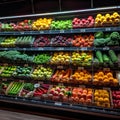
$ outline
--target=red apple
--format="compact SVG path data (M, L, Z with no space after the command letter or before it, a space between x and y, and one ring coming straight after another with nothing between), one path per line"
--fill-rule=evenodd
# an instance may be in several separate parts
M54 101L58 101L59 100L59 96L53 96L52 98Z
M63 91L62 93L61 91L59 94L60 97L63 97L64 95Z
M59 92L62 90L58 87L57 86L55 90Z
M83 93L87 93L88 92L85 88L83 91Z
M85 103L85 99L84 98L80 98L79 101L81 103Z
M92 94L87 94L86 97L86 99L89 99L87 98L92 99Z
M68 102L68 97L67 96L63 96L63 102Z
M92 100L90 99L86 99L86 103L89 103L87 104L92 103Z
M52 99L53 95L54 94L48 94L48 98L51 99Z
M120 95L116 95L116 98L119 99L120 99Z

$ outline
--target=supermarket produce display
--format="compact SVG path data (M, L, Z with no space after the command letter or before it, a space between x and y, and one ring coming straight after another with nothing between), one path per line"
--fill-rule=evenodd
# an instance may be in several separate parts
M63 108L63 110L68 110L88 112L99 113L99 116L103 114L117 116L119 117L120 109L120 52L120 7L115 7L113 12L111 8L93 9L89 9L85 11L60 12L56 16L54 12L45 17L44 14L40 15L22 16L21 17L17 16L2 18L0 18L0 63L0 101L17 102L17 104L29 104L41 106L54 107L51 109L58 109ZM94 14L90 13L88 16L88 13L93 10ZM80 16L83 12L85 16ZM11 19L14 20L11 23ZM18 19L17 21L14 19Z

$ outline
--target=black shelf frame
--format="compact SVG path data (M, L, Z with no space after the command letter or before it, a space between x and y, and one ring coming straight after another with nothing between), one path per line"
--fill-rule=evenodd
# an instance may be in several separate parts
M41 107L50 108L55 110L58 109L64 111L68 111L70 110L75 111L81 113L86 113L86 111L88 115L89 114L93 112L95 114L93 115L99 114L101 116L105 115L106 117L106 115L111 116L114 118L120 118L120 113L119 115L120 110L118 109L114 109L114 110L110 108L104 108L93 106L80 105L76 104L77 105L73 104L73 105L69 103L66 103L54 101L55 102L48 100L36 99L26 98L14 96L0 95L0 102L12 103L15 104L26 105Z
M83 33L92 33L101 31L105 32L120 31L120 24L119 26L109 27L100 27L86 28L75 29L63 30L46 30L34 31L30 30L32 31L0 31L0 34L1 36L6 35L16 35L14 36L19 35L41 35L50 34L48 35L53 34L68 34Z
M17 104L26 106L27 105L35 107L35 106L40 107L55 109L66 111L70 111L78 113L94 114L105 115L111 116L116 118L120 118L120 109L105 108L101 108L94 106L75 105L72 105L68 103L64 103L60 102L35 99L24 98L15 96L1 95L0 96L0 102L3 102ZM120 31L120 24L119 26L115 26L111 27L110 26L106 27L102 27L84 28L77 29L61 30L50 30L32 31L0 31L0 35L3 36L7 36L11 35L15 36L20 35L44 35L51 34L49 35L56 34L69 34L92 33L100 31L106 32L119 31ZM59 18L67 16L68 17L75 15L87 13L92 13L96 12L96 14L100 12L110 11L115 10L120 10L120 6L116 6L114 7L98 8L82 10L68 11L63 12L45 13L41 14L25 15L19 16L1 17L0 20L1 22L5 20L6 21L18 20L20 19L29 18L31 19L39 17L52 17ZM1 52L3 50L7 51L8 50L30 51L81 51L89 51L89 50L93 51L98 50L102 50L104 51L112 49L115 50L120 50L120 47L110 48L112 47L99 47L101 48L93 47L90 48L86 47L81 48L75 47L42 47L36 48L32 47L28 48L20 48L17 47L13 48L0 48Z
M110 47L107 46L103 47L74 47L70 46L72 47L36 47L24 48L26 47L22 48L17 47L11 48L5 48L1 47L0 50L3 51L15 50L22 51L72 51L70 52L75 51L94 51L98 50L105 51L111 50L118 51L120 50L120 46L116 46Z

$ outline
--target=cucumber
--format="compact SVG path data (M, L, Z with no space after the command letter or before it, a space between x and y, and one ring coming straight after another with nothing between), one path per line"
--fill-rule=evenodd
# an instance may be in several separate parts
M111 60L113 61L111 62L117 62L118 61L118 57L117 56L113 50L109 50L109 52L108 52Z
M103 61L108 63L110 59L109 58L104 52L103 57Z

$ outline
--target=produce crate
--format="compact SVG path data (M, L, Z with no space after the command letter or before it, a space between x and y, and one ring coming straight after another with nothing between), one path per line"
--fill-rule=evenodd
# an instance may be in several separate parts
M56 68L58 69L55 69L55 70L50 80L53 82L64 83L70 83L70 77L72 74L72 69L68 67L68 68L63 69L65 68L61 69Z
M6 91L6 95L8 95L17 96L22 88L23 88L24 84L23 82L11 82Z
M42 65L37 65L39 66L35 66L32 71L30 77L35 80L42 80L40 81L44 80L43 81L47 80L51 80L50 79L53 73L53 69L52 68L47 66L48 67L46 67Z
M35 88L33 93L33 97L34 99L47 100L48 99L48 95L47 94L50 87L50 85L48 84L44 84L43 82L39 82L33 86L35 86Z
M8 78L12 77L12 75L16 70L16 66L10 65L4 65L2 70L0 74L0 77L4 78Z
M28 64L23 65L25 66L17 66L17 67L16 71L12 74L13 77L21 79L30 79L30 76L32 72L33 68L28 66ZM28 70L25 68L29 67Z
M111 90L111 94L112 106L113 109L120 109L120 88L116 90L114 89L115 90Z
M62 52L54 52L52 55L52 59L51 57L50 64L53 65L69 65L71 62L71 53L69 52L64 52L60 51Z
M68 103L69 99L69 98L71 95L72 87L66 86L68 87L66 87L62 85L51 85L49 89L47 94L48 96L48 100L50 100L60 102Z
M97 71L96 73L94 69L93 81L93 85L104 86L109 87L110 86L114 87L119 86L119 79L118 81L116 71L111 71L110 68L106 68L102 69L97 70Z
M49 37L50 36L38 36L34 39L33 44L32 46L37 48L38 47L46 47L51 46L51 41Z
M18 36L15 44L17 47L23 47L21 48L26 47L32 47L33 43L35 39L35 37L33 36L20 36L19 38ZM25 40L26 40L26 41L25 42ZM29 40L29 41L28 42L28 40Z
M34 55L33 63L35 63L37 65L41 65L46 64L44 65L48 64L46 65L50 64L51 56L52 58L51 54L46 52L47 53L43 53Z
M79 52L72 52L71 55L71 64L75 66L82 66L80 67L92 66L93 57L93 53L92 52L80 51L82 52L77 51Z
M111 89L109 88L104 88L102 89L94 89L93 100L93 106L96 106L102 108L112 108L112 104L111 95Z
M1 81L0 86L0 94L2 94L2 95L6 94L6 91L10 83L9 81Z
M92 79L93 75L92 77L92 71L89 69L87 69L83 67L77 67L77 68L73 70L72 75L70 77L70 83L74 84L78 84L76 85L80 84L83 85L81 84L87 85L91 85L92 83Z
M72 45L72 41L73 39L68 36L66 37L67 36L58 35L57 36L53 36L51 39L51 45L55 47L68 47Z
M23 87L20 91L18 95L19 97L32 98L35 90L34 85L35 84L29 83L25 83ZM31 89L31 87L32 87L32 88Z
M93 103L93 96L94 90L92 88L88 88L83 85L78 86L80 87L73 87L72 92L72 94L70 98L69 97L69 102L74 105L82 105L86 106L90 105L90 107Z

